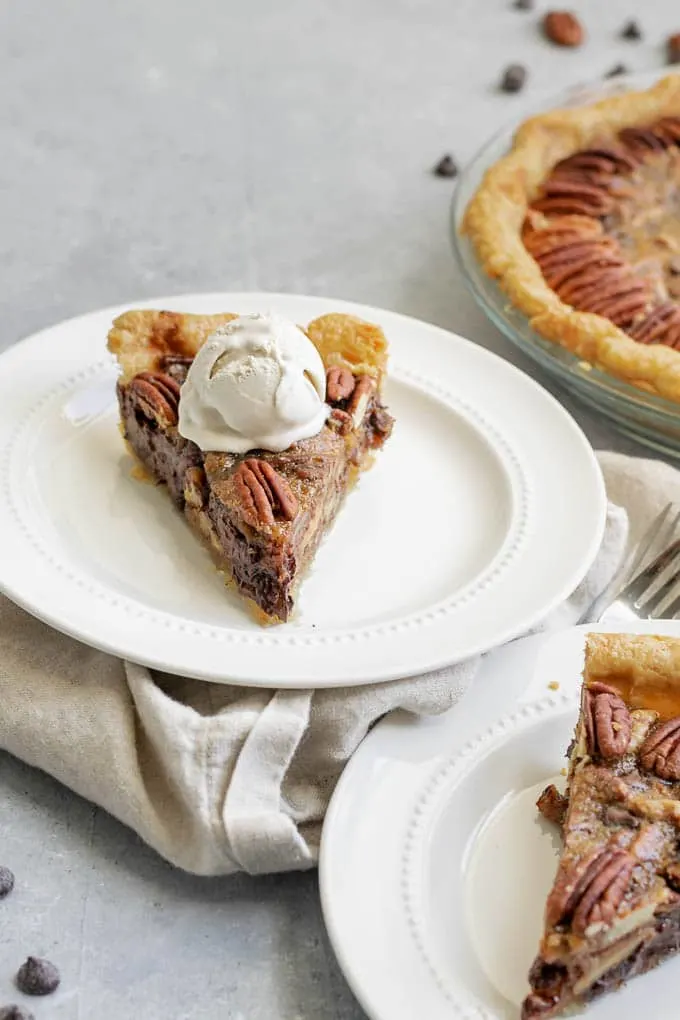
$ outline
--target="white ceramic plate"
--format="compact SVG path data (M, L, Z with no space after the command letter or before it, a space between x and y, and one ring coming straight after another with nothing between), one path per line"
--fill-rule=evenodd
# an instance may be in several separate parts
M407 716L388 718L367 737L343 774L327 814L321 847L320 880L325 921L341 966L371 1020L518 1020L520 1003L528 991L526 976L537 950L546 896L555 875L559 843L557 831L537 818L535 799L549 781L563 782L560 774L575 722L585 632L596 628L577 627L553 636L526 638L488 656L462 704L440 720L417 721ZM591 1020L619 1020L623 1017L650 1016L657 1020L677 1020L677 989L680 961L676 959L587 1009ZM680 621L664 621L620 629L680 635Z
M0 440L4 454L0 508L0 586L12 599L52 625L88 643L160 669L220 681L285 686L364 683L420 672L480 652L527 629L578 584L594 557L604 525L605 497L599 469L586 439L561 406L527 376L477 346L436 327L381 310L325 299L263 294L220 294L156 299L139 305L202 312L273 309L302 323L331 310L344 310L381 323L390 339L391 358L387 400L398 421L391 441L349 498L302 589L297 618L285 626L261 628L251 618L236 594L226 589L208 557L161 490L135 481L118 430L114 389L116 370L104 344L115 309L108 309L60 324L23 341L0 358Z

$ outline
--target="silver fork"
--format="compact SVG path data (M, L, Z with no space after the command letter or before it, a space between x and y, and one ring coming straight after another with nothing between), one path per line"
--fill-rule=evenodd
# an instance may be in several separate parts
M608 591L604 609L600 608L597 618L598 622L605 622L611 617L652 620L661 618L672 619L680 612L680 538L676 537L680 518L680 507L669 502L650 525Z

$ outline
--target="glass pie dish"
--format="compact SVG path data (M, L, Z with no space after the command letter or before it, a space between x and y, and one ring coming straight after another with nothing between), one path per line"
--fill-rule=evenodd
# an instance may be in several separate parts
M454 253L468 287L487 316L515 345L532 358L560 384L627 435L663 454L680 459L680 405L618 379L536 332L522 312L515 308L494 280L486 274L469 239L461 234L460 227L467 205L479 186L486 171L510 149L514 133L520 120L504 128L490 139L467 166L459 179L451 207L451 233ZM664 73L658 71L653 74L629 76L573 87L530 110L521 119L555 108L585 105L615 94L647 88Z

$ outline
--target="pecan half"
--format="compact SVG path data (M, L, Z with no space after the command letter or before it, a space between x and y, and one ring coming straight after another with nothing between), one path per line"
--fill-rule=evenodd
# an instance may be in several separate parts
M654 309L632 327L629 331L629 335L638 342L647 344L658 343L674 346L677 331L680 326L680 310L677 305L672 302L665 302Z
M356 382L355 377L349 369L343 366L331 366L327 372L327 400L331 403L335 403L349 398L352 394L355 388Z
M336 429L340 435L346 435L352 430L352 418L350 414L343 410L335 407L331 412L328 421L328 425Z
M680 63L680 33L675 33L668 37L666 44L667 54L667 59L669 64L675 64Z
M651 152L662 151L668 147L662 131L657 131L652 128L630 127L622 129L619 133L619 139L633 154L643 157Z
M559 174L552 174L546 181L543 187L543 196L553 198L566 198L579 201L596 215L604 215L613 208L613 199L605 187L584 179L578 175L563 172Z
M545 16L543 23L544 32L548 39L558 45L572 47L582 44L585 34L582 26L576 15L569 11L550 11Z
M639 761L643 768L654 773L662 779L676 781L680 780L680 716L672 719L653 729L640 747L639 756Z
M603 208L599 201L595 200L590 196L582 194L578 195L560 195L546 195L532 202L532 208L548 216L579 215L597 217L605 215L613 206L613 200L610 200L607 206Z
M606 847L568 864L559 876L548 898L546 906L546 925L570 924L573 933L583 936L591 924L610 926L628 887L636 860L625 851L614 847Z
M592 170L608 173L623 172L632 172L637 166L635 159L621 146L601 146L579 151L559 162L554 169L559 170L565 168L573 169Z
M592 756L598 755L606 759L612 759L624 755L629 745L632 729L632 719L626 704L615 689L598 681L586 688L584 696L584 716L588 753Z
M169 427L177 424L180 390L178 382L165 373L143 372L135 376L129 384L129 392L133 395L136 406L146 418L162 427Z
M189 368L194 360L192 357L179 355L167 355L162 358L161 363L164 371L181 385L185 381Z
M537 808L543 817L548 821L558 825L562 826L568 805L568 799L559 792L553 783L543 790L536 803Z
M670 116L661 119L655 126L655 130L662 133L669 140L669 144L680 144L680 118Z
M650 302L650 296L648 288L644 283L637 281L628 274L623 274L616 287L612 286L610 292L602 295L599 299L590 301L584 310L598 314L608 319L616 325L623 328L627 327L635 320L646 312Z
M354 427L358 429L362 424L367 408L370 399L375 389L375 384L373 380L370 376L364 375L359 378L353 391L347 406L347 412L351 415Z
M287 481L265 460L250 458L240 464L234 475L236 489L242 504L244 516L252 526L273 525L276 519L293 520L297 513L298 503Z

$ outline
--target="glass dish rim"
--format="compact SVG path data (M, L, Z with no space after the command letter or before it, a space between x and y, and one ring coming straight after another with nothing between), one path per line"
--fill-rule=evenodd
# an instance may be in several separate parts
M521 115L504 124L487 139L466 164L457 182L450 205L449 230L454 256L467 287L488 318L516 346L574 392L606 405L618 415L633 411L645 418L649 424L677 430L680 426L680 404L674 402L626 382L596 367L557 343L543 337L530 327L526 315L511 307L508 298L482 268L471 243L461 233L459 227L465 209L474 190L470 182L480 180L484 173L503 153L495 151L505 143L509 144L515 131L523 121L539 113L560 107L582 105L615 93L648 87L661 78L674 72L668 68L658 68L651 72L583 82L541 98ZM510 312L519 320L516 324L510 317Z

